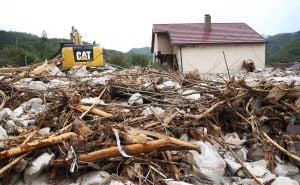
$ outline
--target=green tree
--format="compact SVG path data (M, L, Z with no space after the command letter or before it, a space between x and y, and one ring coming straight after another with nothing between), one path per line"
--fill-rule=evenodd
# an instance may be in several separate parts
M47 34L45 30L43 30L42 35L42 37L40 39L40 57L41 59L45 59L49 57L50 53L49 54L50 50L50 43L48 37L47 39Z
M118 54L111 56L110 60L106 61L109 63L122 67L126 68L130 67L130 65L126 60L124 56L119 54Z
M1 51L1 55L2 57L0 59L1 64L4 65L21 66L25 64L24 61L26 55L25 50L21 48L17 48L14 46L9 46L11 47L6 47L2 50Z
M132 65L144 67L148 66L149 62L149 60L148 56L144 55L136 54L131 54L130 57L130 61Z

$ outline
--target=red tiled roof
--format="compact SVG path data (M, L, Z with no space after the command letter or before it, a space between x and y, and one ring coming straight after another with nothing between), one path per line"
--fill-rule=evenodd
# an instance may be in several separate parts
M176 45L193 44L216 43L249 43L266 42L264 38L261 36L245 23L211 23L212 30L210 32L204 30L204 23L188 23L184 24L153 24L153 33L167 33L170 38L171 44Z

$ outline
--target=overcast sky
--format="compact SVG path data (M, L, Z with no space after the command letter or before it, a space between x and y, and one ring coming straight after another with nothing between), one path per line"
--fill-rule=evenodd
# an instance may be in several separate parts
M211 14L212 18L212 22L245 22L260 34L271 35L284 32L294 32L300 30L300 0L191 0L86 0L1 0L0 8L0 29L11 31L18 31L32 33L40 36L43 30L45 30L49 38L69 38L69 34L72 24L77 28L85 41L91 42L95 40L103 47L109 49L115 49L125 52L132 48L137 47L150 46L151 42L152 24L159 23L180 23L203 22L204 18L204 14Z

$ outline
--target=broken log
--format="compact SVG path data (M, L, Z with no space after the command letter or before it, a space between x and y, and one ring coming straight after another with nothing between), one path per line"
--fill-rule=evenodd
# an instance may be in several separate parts
M92 131L86 124L83 120L79 118L75 118L75 119L72 125L72 131L76 133L81 136L85 136L85 137L92 133Z
M19 72L28 71L32 68L30 67L19 67L11 68L13 67L9 67L7 68L0 68L0 73L10 73Z
M236 84L250 91L251 92L261 94L266 94L270 92L268 90L258 89L252 87L246 84L245 80L240 80L236 81Z
M181 150L195 150L199 152L201 152L200 148L193 144L188 142L182 141L178 139L170 137L166 138L165 138L145 143L126 145L122 146L122 148L128 155L132 155L144 153L149 153L155 151L160 151ZM90 162L94 161L101 160L113 157L121 156L121 154L117 146L112 146L114 147L107 148L92 152L78 155L78 161L85 162ZM68 159L59 159L54 161L53 165L61 166L65 166L66 163L68 163Z
M65 140L76 137L77 135L77 134L73 132L69 132L67 133L66 133L56 136L41 140L34 141L23 145L6 150L0 152L0 159L9 157L13 156L27 152L35 150L40 148L57 144L62 142Z
M181 150L179 149L186 150L195 150L201 152L199 148L196 145L170 137L166 138L153 141L146 143L127 145L123 146L123 149L127 154L132 155L142 153L147 153L158 150ZM119 150L117 146L113 147L112 147L100 150L85 154L82 154L78 156L78 160L83 162L87 162L92 161L104 159L112 157L120 156L121 155Z
M277 86L276 86L270 90L268 95L264 98L269 101L273 101L277 102L285 96L288 92L286 89L288 89L288 84L286 83L282 83Z
M107 113L97 108L95 108L93 107L90 111L91 113L104 117L111 117L112 115L113 114ZM74 108L83 112L87 111L91 108L88 106L87 106L79 104L76 104L71 106L74 107Z

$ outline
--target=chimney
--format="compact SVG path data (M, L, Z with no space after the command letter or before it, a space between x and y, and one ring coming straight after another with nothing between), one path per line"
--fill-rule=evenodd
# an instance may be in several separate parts
M204 22L205 24L205 28L204 26L205 31L211 32L210 31L212 30L211 25L211 16L209 14L205 14Z

